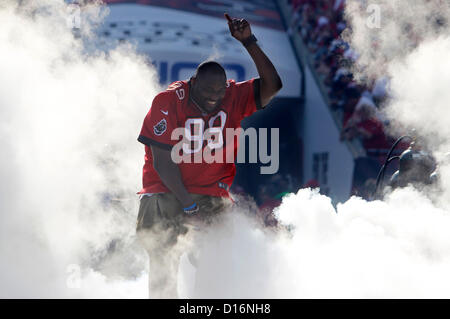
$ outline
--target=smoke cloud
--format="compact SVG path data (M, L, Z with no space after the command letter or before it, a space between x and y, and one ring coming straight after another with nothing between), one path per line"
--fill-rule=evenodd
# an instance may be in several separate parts
M207 241L209 246L206 250L215 256L217 263L209 264L200 275L208 277L208 269L213 269L226 278L216 279L219 275L210 271L207 282L221 281L221 290L205 289L199 293L204 297L212 293L215 297L264 298L276 297L291 298L448 298L450 277L446 272L450 259L448 228L450 224L448 176L450 172L448 153L450 149L448 105L450 94L447 88L450 78L450 41L449 32L450 4L445 1L368 1L348 0L345 14L349 25L343 37L359 55L353 67L356 79L369 82L382 76L389 77L389 99L383 109L395 129L405 132L409 129L415 129L417 135L425 140L428 147L439 162L440 185L436 188L420 189L409 187L387 194L383 200L368 202L356 196L334 208L330 199L306 188L285 198L276 213L280 223L289 229L283 234L267 234L247 221L231 217L228 225L231 232L222 234L217 231ZM229 250L224 251L223 242L227 242ZM220 258L224 253L229 258ZM378 17L370 16L379 13Z
M279 222L291 230L274 233L257 227L253 221L241 214L230 214L226 222L218 229L213 230L203 238L202 252L209 257L199 263L197 275L199 283L196 296L206 298L403 298L433 298L449 296L448 286L450 278L446 271L450 258L449 234L450 218L448 211L437 207L424 195L411 187L394 193L382 201L369 202L355 197L334 209L329 198L309 189L304 189L283 199L283 203L277 211Z
M146 66L144 58L137 55L131 46L119 46L107 52L95 50L92 26L100 22L105 13L103 6L91 5L85 9L84 19L76 30L69 25L71 11L63 1L6 2L0 6L1 32L0 114L1 145L2 153L0 169L1 183L1 238L0 250L1 254L0 295L4 297L61 297L136 296L122 293L129 279L131 287L145 273L145 255L136 244L133 233L137 211L136 191L140 188L140 168L143 163L142 148L135 140L152 98L158 90L155 71ZM118 286L106 284L111 277L117 279Z
M354 66L354 71L357 78L363 80L375 79L381 76L388 76L389 80L388 90L390 98L384 106L383 111L391 122L393 131L405 133L415 129L415 134L425 141L428 148L439 161L442 177L440 182L446 184L446 174L448 163L448 153L450 149L449 114L448 103L450 96L446 87L450 79L450 63L448 58L450 51L450 3L446 1L415 0L411 1L361 1L347 1L346 18L350 23L343 37L359 55ZM378 26L370 22L374 15L379 15ZM448 197L444 195L437 200L446 202ZM443 190L447 195L448 185L444 185Z

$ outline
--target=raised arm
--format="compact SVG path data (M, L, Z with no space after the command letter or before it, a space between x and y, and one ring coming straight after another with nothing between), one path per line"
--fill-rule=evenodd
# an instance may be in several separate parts
M262 106L266 106L270 101L282 87L282 82L280 77L274 66L270 60L258 45L256 42L256 38L252 35L251 29L249 23L244 19L238 19L232 18L225 12L225 18L227 19L230 32L233 37L242 43L250 55L256 66L260 79L260 88L261 102Z

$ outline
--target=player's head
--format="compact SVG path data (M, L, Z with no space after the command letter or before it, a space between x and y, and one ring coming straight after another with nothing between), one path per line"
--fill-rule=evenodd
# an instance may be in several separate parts
M191 96L195 102L207 112L213 112L220 104L225 95L226 87L226 76L224 68L219 63L212 61L207 61L202 63L198 66L194 76L191 79L191 90L192 88Z

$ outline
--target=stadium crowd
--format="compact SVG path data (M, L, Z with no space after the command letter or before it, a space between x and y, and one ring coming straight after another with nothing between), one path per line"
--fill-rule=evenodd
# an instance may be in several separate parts
M363 195L367 193L364 185L373 185L373 180L378 168L383 164L386 155L396 138L387 134L389 122L379 110L388 97L388 79L385 75L366 84L358 83L353 77L351 66L358 58L358 54L341 38L341 34L347 27L344 15L345 0L289 0L293 10L292 19L288 30L289 34L299 33L311 57L311 64L319 78L323 82L331 109L341 116L342 123L341 140L350 140L357 139L361 140L367 154L367 158L360 162L373 167L366 169L366 177L355 184L353 194ZM398 149L398 153L407 148L408 144L402 144ZM373 179L368 183L367 178Z
M315 70L322 79L325 85L330 103L330 107L334 110L339 110L342 115L342 131L341 138L349 140L360 137L366 150L370 153L381 153L378 151L388 149L392 144L389 136L385 134L384 126L389 124L383 117L379 109L387 97L387 89L388 81L387 77L382 77L366 85L359 84L353 78L350 67L359 56L351 47L339 37L346 26L344 18L344 10L345 0L291 0L294 13L289 32L299 32L309 52L312 56Z

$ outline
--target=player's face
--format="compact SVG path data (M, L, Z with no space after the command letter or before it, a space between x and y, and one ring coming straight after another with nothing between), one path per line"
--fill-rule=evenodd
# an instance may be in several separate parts
M195 82L194 88L194 92L195 98L197 103L208 112L214 111L220 104L225 95L226 87L226 78L224 75L218 74L215 75L206 73L201 76L198 76Z

